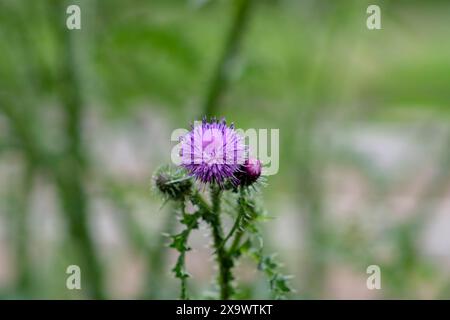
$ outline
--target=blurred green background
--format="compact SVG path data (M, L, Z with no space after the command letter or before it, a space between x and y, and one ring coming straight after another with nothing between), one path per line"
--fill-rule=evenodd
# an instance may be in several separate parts
M450 298L450 1L283 0L70 0L0 0L0 298L126 298L178 298L178 283L169 272L177 256L162 234L178 228L169 206L161 208L161 200L150 192L151 175L159 165L170 162L171 131L185 127L205 113L225 117L239 128L280 129L280 171L270 178L262 196L272 219L264 224L266 250L276 252L285 265L282 272L294 275L292 299L331 298L369 299L390 298ZM190 241L194 250L188 254L189 285L196 298L208 297L214 289L214 269L207 229L201 228ZM245 258L236 270L240 298L269 298L266 281ZM81 7L82 30L66 29L66 7L72 3ZM82 273L82 290L66 289L67 265L80 265ZM381 8L382 30L366 29L367 5L378 4ZM382 290L367 290L367 266L380 265Z

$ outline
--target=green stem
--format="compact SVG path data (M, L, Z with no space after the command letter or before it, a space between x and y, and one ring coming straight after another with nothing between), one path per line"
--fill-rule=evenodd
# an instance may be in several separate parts
M216 258L219 268L219 272L218 281L220 289L220 298L224 300L230 299L231 295L233 291L231 283L233 279L231 271L233 264L233 260L226 250L223 244L224 242L223 230L220 218L221 191L219 188L212 186L211 188L212 208L208 205L201 195L197 192L192 196L192 200L199 208L202 213L203 218L210 226L212 230L213 240Z
M242 216L240 212L238 215L238 216L235 221L231 229L228 234L223 241L221 245L221 247L224 247L228 240L234 235L236 231L239 231L239 227L241 223ZM232 252L231 250L228 252Z
M189 299L188 298L187 291L187 277L182 277L180 278L181 284L181 288L180 299L185 300ZM182 215L184 219L186 214L185 209L185 205L184 201L180 201L180 205L181 215ZM181 252L179 257L179 261L184 267L185 265L185 252L187 251L182 251L184 252ZM186 244L187 246L187 242L190 232L193 229L189 226L188 226L186 238Z
M232 287L231 283L233 279L231 269L233 266L233 262L222 245L223 241L223 232L220 217L221 190L218 188L213 186L211 189L212 205L212 211L205 219L211 226L217 263L219 267L219 272L218 281L220 289L220 299L225 300L230 299L232 292Z
M228 251L230 255L233 255L237 250L241 241L241 239L244 234L244 226L241 226L241 228L237 228L233 241ZM241 188L239 197L238 202L238 208L239 210L237 219L235 224L238 224L245 215L245 211L244 204L245 198L244 189ZM230 235L231 237L231 233L230 231Z
M172 270L177 278L181 280L181 288L180 299L188 299L187 290L187 279L189 275L186 270L185 260L186 252L190 250L190 248L188 245L188 241L190 234L192 230L198 228L198 221L201 217L203 213L202 211L198 211L192 215L186 213L185 208L185 204L184 199L180 201L180 209L182 218L181 222L187 227L179 234L173 236L173 241L171 247L176 249L180 252L175 266Z
M253 0L237 0L237 5L236 10L224 47L222 55L217 65L211 80L211 84L207 93L203 109L205 116L214 116L218 108L218 102L222 94L225 90L228 82L228 70L230 63L235 57L238 51L239 47L246 25L250 11L250 5Z
M234 251L235 251L234 248L236 248L240 241L241 236L242 238L243 231L240 227L242 223L241 222L245 214L244 208L241 204L242 198L242 189L241 191L241 195L238 200L239 208L238 216L237 217L232 227L220 246L220 248L225 246L229 239L236 233L238 239L234 239L233 243L228 252L229 255L232 256Z
M33 180L35 172L35 166L31 163L27 163L25 169L22 185L22 191L19 200L17 214L16 245L18 276L18 289L19 293L26 297L29 297L31 293L31 287L32 273L30 267L30 259L27 247L29 241L28 232L29 234L28 225L28 214L30 198L33 186Z
M244 231L240 229L236 232L235 238L234 238L229 250L230 255L231 254L234 254L237 250L239 246L243 235L244 235Z
M86 152L82 145L82 123L84 106L81 88L81 81L78 76L79 65L76 64L77 59L75 40L77 33L68 32L60 22L60 11L64 6L55 6L54 15L58 39L61 45L59 73L60 93L60 99L64 109L66 120L64 133L66 141L65 149L62 153L58 165L53 168L63 209L66 214L71 238L76 245L81 264L80 266L86 275L86 283L92 298L101 299L105 297L103 289L103 275L101 263L98 257L92 235L89 231L89 201L84 181L87 171Z
M192 200L193 204L197 205L202 212L204 217L210 215L212 212L212 210L208 204L201 195L200 195L197 190L192 196Z

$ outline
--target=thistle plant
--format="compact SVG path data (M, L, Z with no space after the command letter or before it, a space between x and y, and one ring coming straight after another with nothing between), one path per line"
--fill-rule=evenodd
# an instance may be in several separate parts
M190 234L203 221L210 227L214 254L218 269L217 281L220 299L231 299L236 293L233 271L238 259L246 255L254 260L258 269L267 276L272 297L277 299L284 298L291 290L288 281L289 277L278 272L280 265L273 255L266 255L262 247L263 240L257 224L267 216L257 201L257 197L263 184L261 174L262 165L258 159L249 156L243 137L239 135L232 124L228 126L225 120L218 121L214 118L208 121L205 117L202 122L192 126L191 130L180 138L180 154L181 162L179 166L164 166L157 170L153 178L154 187L166 202L172 202L183 228L180 233L170 235L170 247L178 251L178 258L172 271L181 284L180 299L188 299L187 280L190 276L186 268L185 257L191 248L188 243ZM225 214L229 214L234 221L227 232L224 228L222 221ZM186 209L189 202L195 210L189 214Z

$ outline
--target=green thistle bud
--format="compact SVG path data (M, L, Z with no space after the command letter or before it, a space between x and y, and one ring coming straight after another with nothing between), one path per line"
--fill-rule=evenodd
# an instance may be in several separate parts
M181 169L175 169L169 166L163 166L157 170L153 177L153 187L157 190L165 197L172 200L180 200L187 196L191 194L192 185L193 185L191 177L187 175L185 171Z

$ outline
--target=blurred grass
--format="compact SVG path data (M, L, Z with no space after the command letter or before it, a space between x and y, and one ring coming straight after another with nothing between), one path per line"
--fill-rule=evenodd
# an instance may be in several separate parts
M344 160L363 173L374 189L386 192L392 182L381 173L370 168L370 159L363 159L345 150L330 152L334 130L360 123L390 124L401 126L431 123L448 130L450 103L450 25L447 18L450 6L447 1L375 1L382 6L382 31L368 31L365 26L367 1L346 1L342 4L331 0L303 1L254 1L244 16L245 24L233 31L233 15L248 1L135 1L131 4L120 0L28 1L0 1L0 160L13 153L22 168L17 182L1 182L4 188L10 183L14 185L14 197L2 195L0 201L10 204L2 215L14 229L7 242L13 244L18 272L12 286L0 290L1 297L57 297L69 295L61 288L44 292L38 289L48 280L37 275L30 255L32 238L27 237L31 192L40 186L32 182L41 175L51 177L57 188L63 218L72 242L78 243L78 253L86 264L86 274L92 287L86 297L111 297L102 278L109 272L92 232L92 184L104 191L121 213L118 220L137 255L145 258L148 277L143 297L174 297L161 249L164 239L159 235L164 229L148 231L137 221L127 200L138 189L138 198L150 201L142 195L155 164L149 164L147 175L137 182L114 181L106 171L96 172L99 162L88 150L94 136L87 136L86 124L93 113L102 114L107 121L130 122L143 105L154 115L162 114L170 128L185 127L203 112L224 116L243 128L281 128L280 173L269 178L269 188L265 190L269 207L274 207L279 195L286 193L296 209L298 218L298 242L305 242L288 264L289 272L295 274L300 298L326 297L328 268L335 258L358 268L372 262L376 255L364 250L372 245L361 230L330 225L323 173L330 164ZM388 286L384 297L416 297L410 290L415 284L408 277L417 273L427 282L434 271L418 252L414 238L421 226L412 219L381 240L394 244L398 256L385 270ZM78 3L82 9L82 30L68 32L65 28L65 5ZM259 283L244 290L250 296L261 296ZM154 150L161 161L170 157L168 150ZM62 262L77 256L64 249ZM433 165L439 170L447 171L444 161ZM352 240L353 233L363 238L359 244ZM170 287L158 296L162 284ZM234 50L233 35L239 44ZM284 248L281 242L272 245Z

